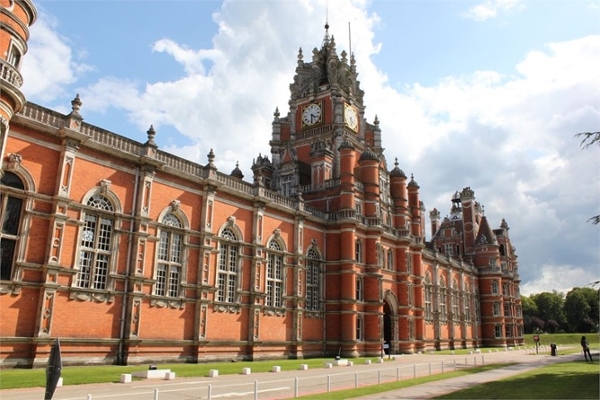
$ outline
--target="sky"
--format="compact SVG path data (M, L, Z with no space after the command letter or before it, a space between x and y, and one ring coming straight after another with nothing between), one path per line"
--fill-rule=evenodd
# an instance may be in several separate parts
M210 148L216 155L215 164L221 172L230 173L238 162L246 180L252 179L251 162L260 154L270 154L271 125L276 107L285 116L300 47L306 55L322 44L326 20L339 52L354 52L369 122L378 116L388 165L398 158L399 167L418 182L427 217L435 206L443 217L449 214L453 192L471 186L493 229L499 227L503 217L510 227L509 235L518 255L522 295L555 290L562 292L600 280L600 227L587 221L600 213L600 146L584 149L575 133L600 131L600 5L599 1L449 0L273 0L174 0L35 0L38 13L22 68L24 79L23 91L29 101L67 114L71 101L78 93L83 103L81 112L86 122L144 143L151 124L157 131L156 141L160 149L205 165Z

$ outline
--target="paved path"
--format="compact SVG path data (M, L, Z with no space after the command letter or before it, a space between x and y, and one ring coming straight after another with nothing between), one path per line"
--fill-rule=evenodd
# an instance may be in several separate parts
M383 363L359 364L329 368L315 368L303 371L284 371L276 373L264 373L224 375L213 378L202 377L136 381L127 384L115 383L84 385L69 385L57 388L52 400L111 400L115 399L146 400L240 399L281 399L312 394L351 388L439 373L467 366L496 363L515 362L519 364L509 367L425 384L364 397L361 399L423 399L486 382L505 378L552 363L583 359L582 355L560 355L553 357L546 352L535 355L526 350L496 351L483 350L481 354L457 355L421 354L396 356L394 360ZM40 400L44 398L44 388L0 390L0 400Z

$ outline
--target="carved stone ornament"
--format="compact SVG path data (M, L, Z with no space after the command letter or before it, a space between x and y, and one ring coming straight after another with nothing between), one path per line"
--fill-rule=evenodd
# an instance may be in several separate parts
M223 313L241 314L241 306L236 304L237 305L219 304L215 304L213 308L213 312Z
M110 303L114 302L114 295L107 293L94 293L82 291L72 291L69 297L71 300L96 302L97 303L104 303L102 302Z
M283 317L287 314L286 313L285 309L265 308L263 308L263 314L266 316L272 316Z
M309 311L305 310L304 313L304 317L311 319L323 319L324 315L322 312L318 311Z
M18 170L21 166L22 157L19 153L13 153L9 155L7 169L10 170Z
M173 213L177 213L179 211L180 207L180 202L181 201L173 199L170 204L171 210Z
M108 193L109 190L111 185L111 181L109 180L102 180L100 183L100 193L104 194Z
M177 300L159 299L154 299L149 303L153 307L164 308L179 309L183 309L186 307L185 306L184 302L178 299Z

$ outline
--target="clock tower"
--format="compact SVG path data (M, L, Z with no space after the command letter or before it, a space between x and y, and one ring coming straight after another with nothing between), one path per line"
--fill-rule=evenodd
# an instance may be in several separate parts
M289 113L282 117L277 109L275 113L271 145L272 163L265 165L263 157L259 157L260 165L255 161L253 171L261 170L261 178L272 189L285 196L292 196L300 193L308 204L322 209L322 191L337 186L342 173L341 167L340 146L345 142L353 147L357 152L357 158L368 149L382 159L381 135L376 118L374 125L369 123L364 118L365 107L363 100L364 93L360 87L354 54L348 55L344 50L338 55L334 37L329 35L329 27L326 23L324 38L320 49L313 48L310 60L305 60L305 55L302 49L298 51L296 72L290 88Z

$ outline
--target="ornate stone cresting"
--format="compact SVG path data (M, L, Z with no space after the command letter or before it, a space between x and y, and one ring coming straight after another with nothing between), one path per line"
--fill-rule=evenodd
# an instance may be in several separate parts
M350 55L350 64L348 64L348 53L342 50L341 58L337 55L335 38L329 35L328 29L329 25L325 25L326 30L321 49L314 48L312 52L312 61L307 63L304 60L302 49L300 49L297 57L298 61L294 81L290 86L291 96L292 100L301 99L313 95L323 90L334 89L343 95L359 104L362 104L364 93L360 88L360 83L357 79L358 74L356 71L354 55Z

